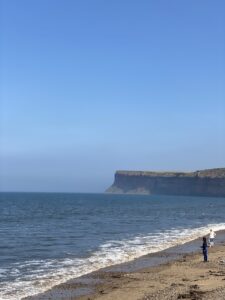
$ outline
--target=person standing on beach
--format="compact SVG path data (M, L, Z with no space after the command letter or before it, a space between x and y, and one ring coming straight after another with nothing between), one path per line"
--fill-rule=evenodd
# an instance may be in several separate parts
M216 233L211 229L210 228L209 240L209 244L210 248L212 246L214 246L214 238L216 237Z
M204 262L207 262L208 260L208 248L207 241L206 237L203 237L203 244L201 248L202 248L203 252Z

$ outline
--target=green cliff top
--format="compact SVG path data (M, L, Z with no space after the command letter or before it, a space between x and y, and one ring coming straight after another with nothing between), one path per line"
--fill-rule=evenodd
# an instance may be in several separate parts
M225 168L215 168L213 169L200 170L193 172L175 172L167 171L163 172L145 171L132 171L120 170L116 171L116 177L117 175L130 176L146 176L153 177L157 176L162 177L200 177L219 178L225 178Z

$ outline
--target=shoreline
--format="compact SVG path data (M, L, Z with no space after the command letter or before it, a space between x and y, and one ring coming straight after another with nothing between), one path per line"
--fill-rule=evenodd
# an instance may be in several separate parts
M204 264L201 250L202 238L198 238L192 241L157 252L148 254L128 262L104 268L55 286L43 293L22 298L22 300L36 300L51 299L58 300L62 299L91 300L97 299L108 300L119 299L123 300L132 299L185 299L218 299L216 298L207 298L214 292L206 290L208 285L212 290L215 286L216 291L225 296L225 230L217 231L216 245L209 249L209 262ZM212 277L219 277L221 282L218 286L218 281L211 286ZM208 284L203 284L204 278L206 277L205 272L211 277ZM188 271L189 276L193 276L193 280L185 275L186 271ZM219 261L220 257L224 262L220 265ZM206 288L202 289L201 284ZM224 297L219 296L220 300Z

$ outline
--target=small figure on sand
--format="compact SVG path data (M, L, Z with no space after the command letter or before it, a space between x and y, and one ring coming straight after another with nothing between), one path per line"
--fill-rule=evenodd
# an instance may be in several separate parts
M209 245L210 247L214 246L214 238L216 237L216 233L211 229L210 228L209 239Z
M203 243L202 247L201 247L203 252L204 262L207 262L208 260L208 248L207 241L206 237L203 237Z

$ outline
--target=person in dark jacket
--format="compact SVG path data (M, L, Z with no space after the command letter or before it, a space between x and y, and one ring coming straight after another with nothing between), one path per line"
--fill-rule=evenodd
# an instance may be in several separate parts
M203 243L202 247L201 247L203 252L204 262L207 262L208 260L208 248L207 241L206 237L203 237Z

